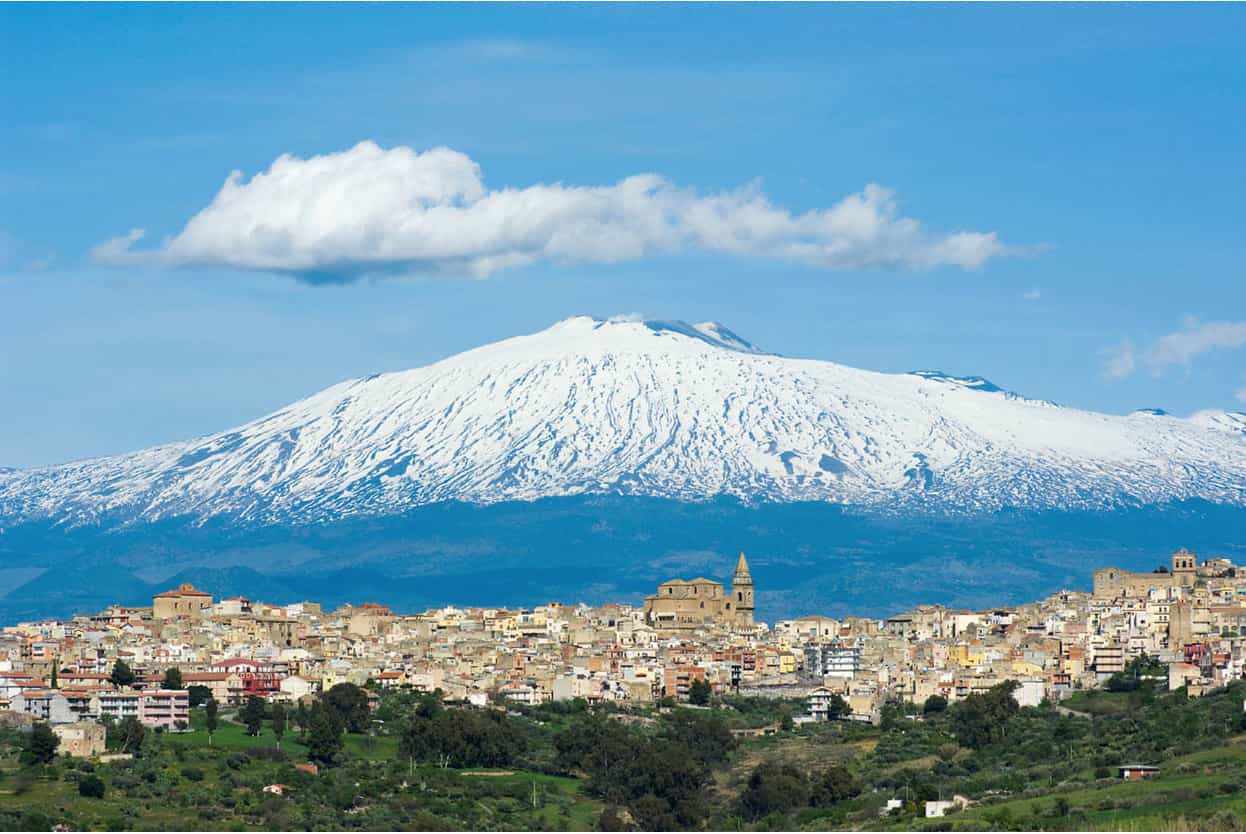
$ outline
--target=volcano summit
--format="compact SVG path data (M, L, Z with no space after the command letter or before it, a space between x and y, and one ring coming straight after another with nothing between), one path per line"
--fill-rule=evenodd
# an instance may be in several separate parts
M537 333L497 342L418 369L345 381L250 423L221 433L122 455L0 475L0 521L11 524L38 518L68 525L220 517L260 523L309 522L397 513L445 500L481 504L589 494L638 495L695 502L726 494L750 503L808 501L893 510L985 512L1001 509L1106 509L1196 498L1232 506L1246 503L1246 414L1206 411L1185 419L1148 411L1113 417L1010 394L981 378L957 378L938 373L886 374L765 353L721 325L577 317Z

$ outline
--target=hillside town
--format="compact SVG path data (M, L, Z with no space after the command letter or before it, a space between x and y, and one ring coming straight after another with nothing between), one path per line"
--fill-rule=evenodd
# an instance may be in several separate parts
M1246 654L1246 577L1226 558L1199 559L1182 549L1152 573L1134 573L1109 566L1093 572L1093 592L1060 591L1037 603L972 611L929 605L882 620L809 616L767 624L755 620L755 583L744 554L740 554L729 586L707 578L665 581L641 606L548 604L529 609L447 607L408 615L371 602L325 611L315 602L274 605L237 597L218 600L188 583L156 595L148 607L113 606L97 614L8 625L0 636L0 721L14 725L49 722L67 749L87 755L103 750L102 722L133 717L145 725L173 732L187 727L195 687L223 705L240 705L250 696L295 703L346 681L377 691L398 688L441 693L447 702L535 704L581 698L591 703L646 703L665 698L687 700L694 690L804 698L809 706L803 721L842 719L875 722L888 699L922 703L935 694L953 702L1010 679L1020 684L1013 695L1022 706L1060 700L1076 690L1101 687L1124 674L1131 659L1145 656L1167 668L1167 687L1197 695L1244 676ZM165 688L173 669L183 688ZM133 674L120 682L115 673L119 663Z

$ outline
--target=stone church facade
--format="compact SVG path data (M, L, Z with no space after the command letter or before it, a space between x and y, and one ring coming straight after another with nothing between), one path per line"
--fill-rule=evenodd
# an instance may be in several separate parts
M1127 571L1114 567L1106 567L1095 571L1093 575L1093 593L1095 597L1112 599L1125 597L1146 598L1152 590L1194 586L1199 574L1196 555L1183 549L1172 554L1172 567L1168 573L1140 573Z
M660 584L655 594L646 597L643 610L647 621L656 628L668 630L690 630L707 626L752 626L754 614L754 585L746 558L742 552L738 558L730 589L726 591L722 583L705 578L689 580L673 579Z

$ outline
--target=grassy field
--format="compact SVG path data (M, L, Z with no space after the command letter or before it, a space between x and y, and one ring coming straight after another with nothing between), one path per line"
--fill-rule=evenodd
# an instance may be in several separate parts
M186 747L182 738L182 756L162 756L158 778L134 789L108 764L95 768L110 787L104 799L82 798L70 775L80 775L71 768L57 765L31 781L18 776L22 771L13 760L0 767L0 812L12 812L17 820L11 827L20 830L46 830L61 821L76 830L263 830L275 828L343 828L348 820L372 830L394 827L464 827L462 821L470 821L470 828L594 831L603 806L584 794L579 780L519 770L408 768L390 765L403 775L402 787L390 794L395 811L382 823L351 819L351 814L369 809L332 807L332 790L327 805L319 812L286 818L280 815L296 807L302 788L318 778L292 774L290 764L253 760L234 772L223 766L227 748L195 750ZM257 790L271 781L295 785L291 798L270 797ZM359 770L336 775L358 780ZM456 815L469 808L473 817ZM333 778L322 774L318 781Z
M307 748L299 740L299 733L292 727L288 729L279 743L269 724L265 724L257 736L247 735L245 726L223 719L209 741L205 720L201 711L196 710L192 715L191 730L184 733L169 733L164 736L168 744L189 748L215 747L224 750L238 750L245 751L258 748L279 748L294 760L306 758ZM343 740L346 751L354 757L370 760L389 760L398 758L398 739L390 736L372 736L347 733Z
M1072 830L1131 831L1204 830L1194 820L1225 813L1246 817L1246 798L1240 790L1246 774L1246 745L1232 744L1168 761L1156 779L1128 783L1117 778L1094 780L1090 787L1064 788L1059 784L1035 787L1044 791L1039 796L981 803L939 820L924 821L919 827L931 830ZM913 827L912 820L890 827L883 819L877 828L904 831ZM1058 800L1067 802L1068 813L1061 816ZM1070 779L1090 779L1086 774L1069 774Z

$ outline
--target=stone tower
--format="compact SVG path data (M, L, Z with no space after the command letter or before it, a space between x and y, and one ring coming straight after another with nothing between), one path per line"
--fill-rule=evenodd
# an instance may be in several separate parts
M736 623L742 625L752 625L754 616L754 591L753 582L744 553L740 552L732 581L732 604L734 608Z
M1193 586L1197 578L1197 556L1184 548L1172 554L1172 564L1171 573L1178 584L1186 586Z

